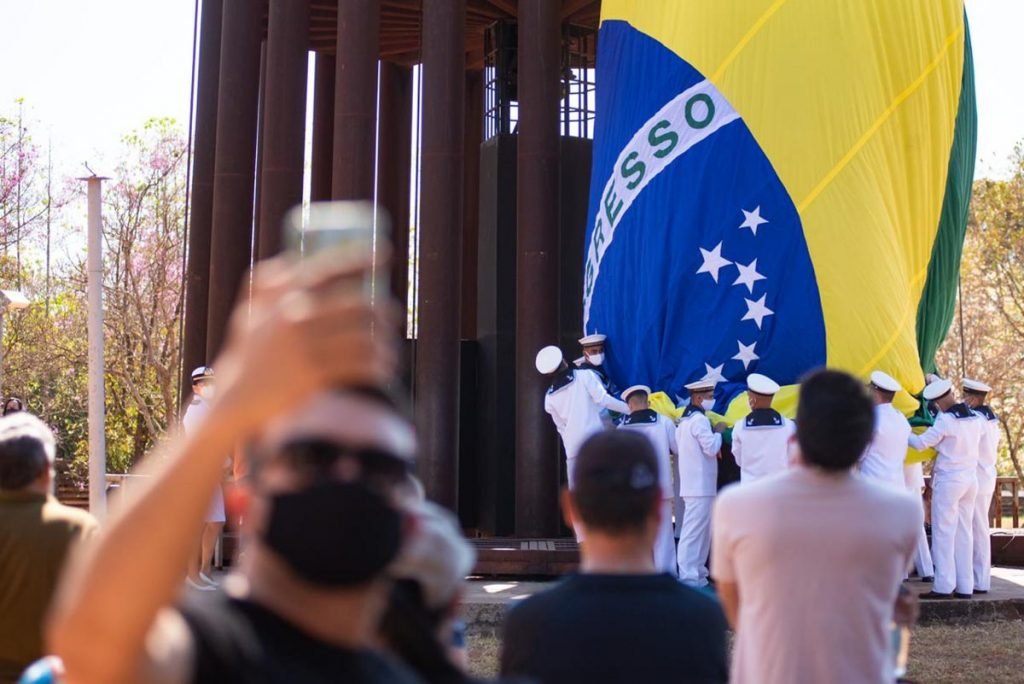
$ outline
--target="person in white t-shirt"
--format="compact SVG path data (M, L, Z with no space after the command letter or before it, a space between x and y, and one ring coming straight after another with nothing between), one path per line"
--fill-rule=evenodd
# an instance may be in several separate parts
M792 684L831 682L881 683L894 681L890 652L890 625L912 623L915 606L911 593L902 587L902 579L914 549L918 529L923 523L921 505L907 493L854 476L852 469L871 438L874 426L873 406L861 381L845 373L821 369L802 381L796 424L797 465L753 483L725 488L718 496L713 517L712 572L725 612L736 633L730 681L735 683Z

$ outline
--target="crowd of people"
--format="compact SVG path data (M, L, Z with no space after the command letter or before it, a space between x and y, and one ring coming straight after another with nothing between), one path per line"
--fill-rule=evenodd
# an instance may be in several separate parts
M739 486L743 488L787 471L796 465L797 424L773 408L773 400L782 388L764 374L752 373L745 379L748 410L730 429L720 420L713 423L708 413L714 405L715 380L707 376L684 386L690 397L678 410L677 423L649 408L650 387L634 384L616 397L602 367L607 336L594 334L579 339L584 355L570 364L555 346L544 347L536 356L536 370L551 379L544 404L562 440L568 469L572 473L580 446L590 436L617 425L618 429L638 431L647 437L657 455L664 485L662 525L654 547L657 566L695 588L708 585L710 573L707 566L713 534L712 511L719 488L718 465L723 453L723 433L729 432L732 456L739 469ZM900 490L910 490L920 500L924 483L921 461L929 449L936 450L932 474L931 518L933 537L929 548L923 522L917 526L913 559L920 580L934 583L932 590L920 596L926 599L968 598L989 592L991 571L989 512L996 481L996 462L1000 433L998 418L986 402L990 387L981 381L965 378L962 383L962 400L958 402L951 381L930 374L920 398L928 404L933 424L920 434L914 433L906 417L892 403L903 388L891 375L876 369L866 385L874 405L871 438L858 455L854 467L857 477ZM838 537L846 538L842 525ZM808 400L801 392L801 405ZM575 485L570 474L569 489Z
M300 268L283 256L256 267L250 301L233 315L226 347L211 368L197 369L187 425L147 458L153 473L143 493L125 502L101 527L86 513L59 505L52 497L55 444L49 428L26 411L0 418L0 682L15 681L23 669L47 654L25 677L89 684L136 682L466 682L458 608L475 556L450 513L425 501L414 477L417 432L389 392L397 368L396 311L386 303L368 303L361 287L370 261L312 259ZM714 477L726 427L706 416L715 385L706 379L692 384L679 424L649 408L650 389L636 385L614 398L591 348L587 361L569 366L556 348L537 367L553 376L547 402L567 450L569 483L560 503L581 543L580 572L513 607L502 638L501 682L891 682L890 626L913 624L916 607L902 583L924 530L920 498L866 478L883 446L880 412L893 393L881 376L873 376L874 405L862 382L840 371L818 370L804 379L795 423L770 408L774 382L750 376L751 413L732 434L743 482L717 494ZM967 448L967 426L982 409L977 398L964 410L941 380L924 392L943 412L924 435L905 436L905 444L938 448L934 505L963 506L979 487L950 455ZM203 540L230 453L246 444L246 474L237 498L244 552L217 591L200 588L210 577ZM960 593L971 583L958 566L964 541L959 526L949 540L936 531L936 592L952 576ZM609 429L602 408L626 415L621 428ZM729 666L728 627L736 634Z

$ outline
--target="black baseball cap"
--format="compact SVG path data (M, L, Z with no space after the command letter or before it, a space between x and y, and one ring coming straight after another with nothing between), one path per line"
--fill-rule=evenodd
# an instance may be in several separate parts
M577 511L583 523L594 529L601 529L611 532L621 532L642 527L650 514L652 507L661 495L657 459L650 441L640 433L625 430L599 432L584 442L575 461L572 496Z

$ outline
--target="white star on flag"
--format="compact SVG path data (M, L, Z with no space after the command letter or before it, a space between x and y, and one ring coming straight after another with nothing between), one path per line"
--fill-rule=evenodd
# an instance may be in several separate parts
M743 316L742 321L749 320L754 320L760 330L762 326L763 319L767 316L773 315L774 312L765 306L766 294L756 301L744 298L747 305L747 313Z
M708 380L717 383L726 381L727 378L723 375L722 371L724 367L724 363L713 368L710 364L705 363L706 373L704 380Z
M737 340L739 351L732 359L737 360L742 362L745 370L748 369L750 363L761 358L755 353L756 341L748 345L744 345L741 341Z
M749 212L743 209L741 209L745 217L744 221L739 227L740 229L745 228L750 228L754 236L756 236L758 226L769 222L760 216L760 206L758 205L754 210Z
M734 285L742 284L747 286L749 293L753 293L753 286L756 281L766 279L766 277L756 271L757 261L756 257L750 264L745 266L737 262L735 264L739 271L739 275L733 284Z
M723 258L721 254L722 241L717 246L710 251L700 248L703 260L703 264L697 272L697 274L708 272L712 277L715 283L717 283L720 269L733 263L732 261Z

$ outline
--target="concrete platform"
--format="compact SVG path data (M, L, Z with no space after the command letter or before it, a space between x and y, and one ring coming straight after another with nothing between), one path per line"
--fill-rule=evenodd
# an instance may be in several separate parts
M921 601L921 624L958 624L994 620L1010 619L1015 620L1024 619L1024 568L994 567L992 591L986 595L977 595L970 599ZM554 581L533 581L477 579L471 581L464 599L464 614L468 629L471 633L489 635L499 634L509 606L516 601L545 590L553 585ZM905 585L919 594L930 590L932 585L912 580Z

